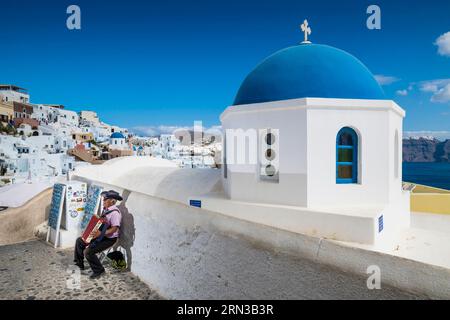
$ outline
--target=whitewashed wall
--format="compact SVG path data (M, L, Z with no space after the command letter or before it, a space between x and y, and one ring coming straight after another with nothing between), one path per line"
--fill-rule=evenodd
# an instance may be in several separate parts
M230 198L237 200L288 205L306 206L307 202L306 178L307 166L306 110L271 110L258 112L238 113L231 112L222 121L223 130L234 130L243 129L244 132L248 130L255 130L255 143L251 152L255 158L254 162L248 164L236 163L237 157L233 157L233 153L245 153L245 145L241 144L239 149L233 148L233 136L227 132L227 144L228 178L224 180L224 184ZM258 143L259 130L268 128L279 130L279 152L278 156L279 162L279 183L274 183L260 179L258 158L259 154Z
M404 111L392 101L381 100L328 99L308 98L230 107L221 115L223 129L227 132L226 149L228 166L228 178L223 180L225 189L230 199L267 203L302 206L310 208L352 206L383 206L401 201L401 156L396 160L400 170L398 178L394 178L395 133L397 129L401 142ZM280 133L279 160L280 178L278 183L269 183L259 179L258 151L250 150L258 156L255 162L247 164L231 164L239 155L248 152L241 142L239 150L234 147L235 141L228 131L241 129L243 133L267 128L278 129ZM359 134L359 163L357 184L336 184L336 135L344 127L352 127ZM398 148L401 155L401 144Z
M124 217L122 240L132 272L167 299L381 299L425 297L429 293L412 280L428 281L429 277L440 277L438 273L422 275L422 266L409 263L408 268L376 253L366 256L357 249L341 247L325 240L282 231L180 204L175 202L121 189L116 186L104 184L105 188L118 190L126 197L120 207ZM382 265L385 279L382 290L368 290L366 285L367 277L366 270L375 260ZM407 278L409 287L396 288L397 283L387 284L397 277L400 271L404 276L400 280ZM450 294L439 286L433 293L438 298ZM340 250L337 260L336 249ZM337 264L330 266L330 260Z
M393 148L389 139L389 122L388 111L354 110L339 110L309 109L308 114L308 207L333 206L352 206L359 205L370 206L387 204L390 184L389 176L390 170L389 158ZM336 184L336 139L338 132L344 127L350 127L355 130L358 135L358 151L359 155L358 184Z
M448 270L380 253L340 244L334 241L299 234L188 206L187 199L192 196L215 191L220 180L215 170L186 170L174 168L170 162L145 157L112 160L104 165L82 168L76 172L74 178L103 186L107 189L115 189L123 195L124 199L120 206L123 213L121 243L126 250L132 272L168 299L269 299L382 298L405 298L415 296L450 297L450 289L444 280L448 277ZM382 291L367 290L367 266L377 264L383 270ZM155 166L145 166L149 162Z

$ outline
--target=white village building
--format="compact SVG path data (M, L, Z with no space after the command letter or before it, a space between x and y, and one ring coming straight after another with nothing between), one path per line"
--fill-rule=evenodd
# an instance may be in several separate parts
M32 118L33 118L39 121L40 125L45 125L56 122L57 116L57 111L58 109L52 106L43 104L37 104L33 105L33 113Z
M28 124L26 123L22 123L17 127L17 131L19 135L28 137L33 136L37 136L42 134L40 131L40 130L34 128Z
M96 112L90 111L80 111L79 113L80 123L83 124L88 124L95 125L97 126L101 124L98 116Z
M93 134L94 140L101 143L108 142L113 131L111 126L101 122L96 112L90 111L82 111L79 113L80 121L80 127L83 132L88 132Z
M26 141L29 145L34 147L35 149L49 153L56 153L57 148L56 143L56 137L53 135L41 135L39 136L32 136L27 138Z
M179 152L178 153L178 148L180 144L180 140L176 138L176 136L172 134L161 134L159 138L159 142L156 148L155 149L155 153L163 158L168 159L172 159L176 158Z
M5 98L3 99L7 102L11 102L28 103L30 102L30 96L27 90L27 89L19 87L14 85L6 84L0 84L0 94Z
M62 126L58 123L53 123L46 125L40 125L39 130L41 131L43 136L53 136L55 140L55 153L65 152L69 149L73 148L76 143L72 138L72 132L77 128L73 127Z
M108 142L110 141L111 131L111 127L103 123L99 123L98 125L90 122L83 122L80 127L81 131L87 133L92 133L93 135L94 140L101 143Z
M58 135L44 135L25 137L27 136L17 137L5 135L0 135L0 157L2 165L7 169L4 177L15 183L27 180L39 181L46 180L51 180L58 175L64 175L75 168L75 159L66 153L69 144L66 136Z
M70 110L58 109L56 109L57 116L57 120L61 125L65 126L78 127L79 123L79 118L78 113Z

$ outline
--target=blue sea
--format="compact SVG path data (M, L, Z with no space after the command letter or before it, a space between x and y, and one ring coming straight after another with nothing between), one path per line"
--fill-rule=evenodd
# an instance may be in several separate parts
M450 163L406 163L406 161L403 165L403 181L426 185L444 189L450 190Z

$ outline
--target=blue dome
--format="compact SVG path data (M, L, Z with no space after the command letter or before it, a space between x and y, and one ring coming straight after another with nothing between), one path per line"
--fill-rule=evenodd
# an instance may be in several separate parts
M113 139L125 139L124 135L122 133L118 132L114 132L111 136L110 138Z
M249 104L300 98L335 98L358 99L385 99L384 92L367 67L355 57L342 50L325 45L311 44L303 44L281 50L268 57L249 74L242 84L234 101L234 105Z

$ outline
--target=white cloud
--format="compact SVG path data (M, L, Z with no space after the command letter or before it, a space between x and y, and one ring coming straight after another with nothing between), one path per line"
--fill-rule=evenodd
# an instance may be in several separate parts
M408 90L406 89L402 90L400 90L396 91L396 94L402 96L407 96L408 94Z
M443 56L449 56L450 58L450 31L443 34L439 37L437 39L435 43L436 46L438 46L438 53Z
M450 131L406 131L402 134L404 138L434 138L438 140L443 140L450 139Z
M440 89L432 96L431 100L432 102L443 103L450 102L450 84L447 84L446 86Z
M401 79L391 76L380 75L376 75L374 76L376 80L379 84L383 86L384 85L389 85L400 80Z
M183 126L163 125L157 126L137 126L130 129L134 134L142 136L159 136L162 134L172 134L177 131L193 131L194 127ZM209 128L203 127L202 126L202 130L207 133L212 133L216 131L221 131L221 126L213 126Z
M419 83L420 90L424 92L428 92L435 93L441 88L450 83L450 79L437 79L435 80L423 81Z
M421 91L426 92L432 93L431 102L438 103L445 103L450 101L450 79L438 79L436 80L424 81L419 84Z
M158 136L162 134L172 134L175 130L180 129L183 127L175 126L171 126L161 125L159 126L138 126L131 128L132 132L138 135L147 136Z

